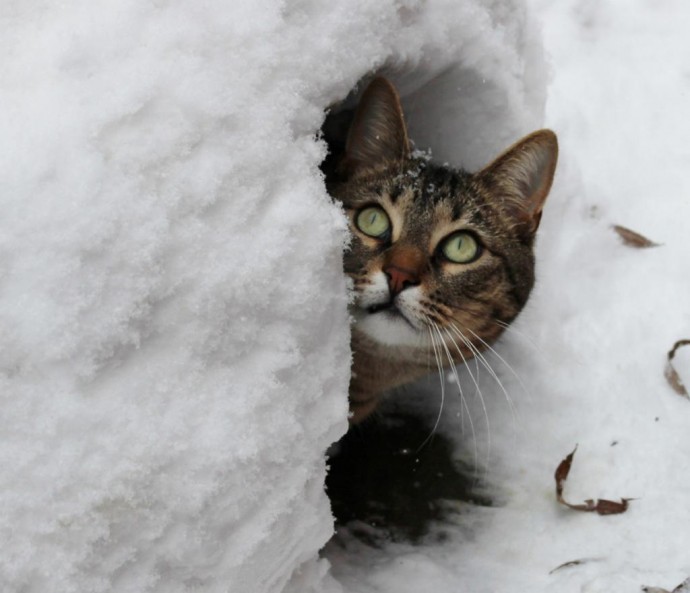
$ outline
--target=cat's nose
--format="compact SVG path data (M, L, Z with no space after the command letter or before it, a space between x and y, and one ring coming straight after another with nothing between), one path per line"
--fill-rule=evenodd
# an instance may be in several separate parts
M420 281L417 272L414 270L393 265L389 265L382 269L388 280L389 287L391 294L391 298L395 297L399 293L406 288L420 284Z
M426 262L425 255L422 251L412 246L399 244L393 246L387 253L382 270L387 276L391 300L406 288L420 284L423 270Z

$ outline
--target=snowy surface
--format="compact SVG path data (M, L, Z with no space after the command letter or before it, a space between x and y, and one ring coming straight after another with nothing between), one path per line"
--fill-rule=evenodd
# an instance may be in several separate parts
M531 2L532 19L518 1L290 0L166 2L9 0L0 6L0 399L0 590L7 592L191 591L272 592L545 591L601 593L636 591L644 584L671 589L690 574L690 474L685 469L690 443L690 404L671 391L663 376L666 353L677 339L690 337L688 254L690 97L689 9L683 1ZM451 537L444 544L391 545L383 549L328 547L326 561L316 556L333 532L324 484L326 448L345 431L349 353L345 285L339 266L345 224L327 197L317 168L325 149L315 138L325 108L345 98L360 78L379 68L394 79L403 93L412 137L441 160L477 168L508 143L545 122L560 134L562 160L540 233L539 285L530 306L499 348L522 382L493 357L515 410L486 373L481 380L490 422L474 398L475 435L457 417L458 402L448 402L442 429L457 438L459 456L475 461L482 480L494 488L500 507L468 509L447 527ZM572 513L554 503L552 471L577 442L580 446L566 491L569 499L635 497L628 513L611 518ZM623 246L609 225L621 223L664 245L644 252ZM560 563L594 559L550 574ZM438 398L432 392L427 412L435 414ZM550 60L551 84L545 66L542 41Z
M538 288L525 314L500 345L499 354L514 368L524 387L496 356L490 358L513 401L515 413L487 373L482 374L483 393L489 409L491 449L481 406L471 397L474 388L465 371L465 387L474 411L481 478L493 485L500 507L465 509L445 543L416 546L397 544L378 552L352 543L346 553L337 545L329 549L336 573L351 591L409 593L423 590L489 592L628 593L647 585L671 590L690 575L690 474L687 470L690 447L690 403L671 390L663 375L667 352L676 340L690 336L690 236L687 229L690 218L690 116L690 47L687 40L690 10L686 2L571 1L555 3L537 0L531 3L534 17L540 21L551 73L544 123L559 133L562 159L540 231ZM560 461L576 444L580 444L566 488L566 498L576 503L588 498L635 498L626 514L605 517L569 511L555 502L553 473ZM621 223L663 245L641 251L624 245L610 227ZM461 453L473 458L473 439L466 426L463 437L450 405L443 431L457 435ZM677 367L688 376L687 358L678 351ZM550 573L564 563L583 560Z

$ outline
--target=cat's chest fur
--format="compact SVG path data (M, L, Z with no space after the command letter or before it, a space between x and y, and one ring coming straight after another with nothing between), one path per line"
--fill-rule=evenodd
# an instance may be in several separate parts
M432 354L416 347L403 345L397 346L381 344L357 329L353 326L351 342L353 357L350 391L350 402L351 422L356 423L368 416L377 404L381 393L419 379L433 370Z
M404 345L397 346L382 344L353 327L351 342L353 353L353 361L351 387L351 394L355 394L359 397L366 397L380 392L412 381L428 373L436 367L431 350Z

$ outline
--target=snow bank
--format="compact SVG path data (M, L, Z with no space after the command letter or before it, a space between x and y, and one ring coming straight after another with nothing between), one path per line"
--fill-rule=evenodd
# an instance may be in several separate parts
M546 205L538 242L538 285L527 309L498 346L500 357L488 356L512 399L513 409L489 373L480 372L480 383L488 411L487 422L467 370L461 376L475 424L480 479L492 485L496 508L460 506L461 516L438 528L446 535L441 545L431 536L424 546L391 545L384 552L354 545L345 553L333 546L329 553L339 579L358 593L416 593L421 590L486 592L628 593L649 586L671 591L690 574L690 472L686 471L690 441L690 402L673 392L663 375L667 353L677 339L690 337L689 299L690 123L687 113L690 88L687 32L690 25L690 4L679 0L658 4L643 1L531 0L533 16L543 22L543 37L553 76L548 92L545 123L559 133L560 161L552 193ZM625 514L605 517L569 511L555 501L554 470L577 443L578 449L564 495L575 504L589 498L634 498ZM463 435L459 402L447 388L444 431L457 437L460 454L473 463L473 438L465 416ZM624 225L662 245L651 249L637 249L624 245L611 226ZM679 351L677 365L680 374L690 372L687 355ZM432 415L438 411L438 394L432 394L426 405Z
M345 430L349 356L345 285L339 266L345 226L337 208L330 204L317 168L325 149L315 138L327 106L344 98L360 77L380 67L401 83L417 141L434 146L444 158L473 166L537 121L543 97L529 81L540 76L539 48L531 43L524 11L512 2L434 2L361 0L333 5L315 0L273 0L180 2L8 0L0 8L0 130L0 332L0 550L0 588L5 592L194 591L280 592L289 580L297 591L338 589L315 554L333 531L324 487L324 449ZM469 94L485 96L485 106L462 103Z

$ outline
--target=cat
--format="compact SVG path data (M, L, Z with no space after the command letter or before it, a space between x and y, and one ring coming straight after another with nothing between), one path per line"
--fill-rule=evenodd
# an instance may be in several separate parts
M429 374L431 355L444 366L464 362L489 347L515 318L526 303L534 283L534 242L544 203L552 184L558 156L557 136L549 129L538 130L518 141L480 171L472 173L431 162L427 156L412 152L398 93L389 80L378 76L368 85L355 112L343 147L326 179L329 194L342 204L350 224L351 243L344 255L344 271L352 280L354 292L352 338L353 364L349 396L350 424L358 424L374 412L384 392Z

